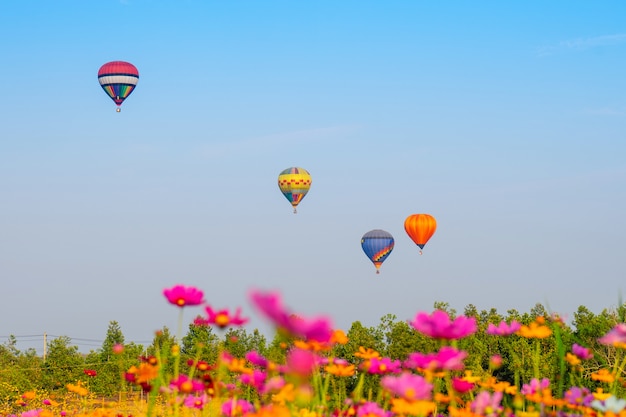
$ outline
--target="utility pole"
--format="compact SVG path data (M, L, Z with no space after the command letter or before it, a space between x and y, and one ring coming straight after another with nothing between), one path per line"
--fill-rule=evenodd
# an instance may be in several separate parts
M43 361L45 364L47 353L47 333L44 332L43 337Z

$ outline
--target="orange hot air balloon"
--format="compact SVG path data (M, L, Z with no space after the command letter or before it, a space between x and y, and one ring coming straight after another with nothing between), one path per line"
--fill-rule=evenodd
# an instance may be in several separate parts
M419 253L422 254L422 249L435 232L437 225L435 218L428 214L412 214L406 218L404 225L405 231L420 249Z

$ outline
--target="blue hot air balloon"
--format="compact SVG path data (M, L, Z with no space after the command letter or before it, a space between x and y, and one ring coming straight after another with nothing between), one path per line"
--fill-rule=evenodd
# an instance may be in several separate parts
M392 235L384 230L374 229L364 234L361 240L361 245L363 250L367 256L373 263L376 268L376 274L380 273L379 268L392 251L394 247L394 239Z

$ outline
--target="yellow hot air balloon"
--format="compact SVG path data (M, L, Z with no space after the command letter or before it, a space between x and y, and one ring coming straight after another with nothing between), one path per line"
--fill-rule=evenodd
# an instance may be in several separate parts
M437 224L435 218L428 214L412 214L406 218L404 225L405 231L420 249L420 255L422 254L422 250L427 242L432 237L436 230Z
M298 213L296 208L301 201L308 192L312 182L310 173L303 168L295 167L284 169L278 176L278 185L281 191L294 208L294 213Z

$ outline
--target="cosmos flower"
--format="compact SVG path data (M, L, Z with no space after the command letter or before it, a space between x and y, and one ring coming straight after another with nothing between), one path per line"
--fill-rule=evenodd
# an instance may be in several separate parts
M477 415L484 416L488 417L497 415L502 409L501 402L503 395L503 393L499 391L492 394L487 391L480 391L472 402L470 407L473 412Z
M527 338L532 338L543 339L548 337L552 334L552 330L547 326L535 321L536 322L531 322L528 326L524 325L521 326L517 333L521 336Z
M295 348L287 354L286 363L288 372L296 375L307 376L312 374L316 367L318 362L318 356L311 351Z
M222 414L228 417L239 417L254 411L254 406L249 402L245 400L241 399L231 399L233 400L228 400L223 403L221 408Z
M477 327L475 318L471 317L460 316L453 320L451 320L447 312L440 310L436 310L430 315L423 312L418 313L415 318L410 324L414 328L425 335L433 338L451 340L463 338L476 332Z
M453 347L449 346L445 346L435 353L424 354L420 352L415 352L410 354L404 364L406 368L415 369L425 369L433 371L439 371L460 370L464 369L464 365L463 360L467 357L468 353L464 351L460 351Z
M264 356L257 352L253 350L254 351L250 351L245 354L245 358L252 364L256 366L262 367L264 368L268 366L268 361Z
M163 294L171 305L172 304L182 308L186 306L193 306L202 304L204 295L202 291L195 287L180 285L175 285L174 287L163 290Z
M240 379L243 384L255 387L256 389L260 389L264 384L267 378L267 373L260 370L256 369L251 373L247 373L241 374Z
M387 411L380 407L379 403L373 402L366 402L358 407L356 417L390 417L394 414L390 411Z
M90 377L94 377L98 374L97 373L95 370L89 369L84 369L83 371L85 375L89 376Z
M550 380L546 378L541 379L533 378L529 384L523 384L521 391L520 389L521 394L530 395L538 393L548 388L550 384Z
M383 374L396 373L400 372L401 368L401 362L398 360L392 360L389 358L385 358L374 357L365 361L361 364L360 369L364 370L371 374Z
M621 345L626 344L626 323L619 323L612 329L602 337L598 339L598 342L605 345Z
M461 393L465 393L471 391L475 386L475 384L464 379L456 377L455 376L452 380L452 387L456 392Z
M300 337L307 340L314 340L320 342L329 342L333 334L332 326L329 319L324 317L320 317L313 319L304 319L293 314L283 307L280 296L276 293L263 293L259 291L251 291L250 298L254 306L280 330L294 336Z
M337 376L350 376L354 375L355 371L355 366L342 359L335 359L324 368L329 374Z
M565 401L570 404L576 406L578 405L589 406L594 399L593 395L588 388L574 386L565 392L564 397Z
M584 347L574 343L572 347L572 353L582 360L587 360L593 358L593 354L590 349Z
M183 393L190 394L194 392L200 392L204 391L205 386L203 382L193 379L189 378L188 376L183 374L176 379L170 382L170 388L171 388Z
M190 395L186 396L184 400L183 405L188 408L200 409L200 410L204 408L204 406L208 403L209 399L209 397L205 394L203 394L199 396Z
M521 327L521 323L518 322L514 320L508 325L505 321L501 321L497 326L493 323L489 323L486 333L490 335L507 336L513 334L518 331Z
M231 315L227 309L223 309L215 312L210 306L206 306L205 310L207 314L207 318L198 317L194 320L194 324L198 326L205 326L214 325L222 329L232 326L241 326L247 323L250 319L241 317L241 309L239 308L236 310L234 315Z
M423 400L431 400L433 385L426 381L426 379L421 376L413 374L408 372L404 372L398 376L384 376L381 380L381 386L395 395L410 401Z
M597 410L605 413L610 412L617 414L623 411L626 407L626 400L618 398L612 395L604 400L593 400L590 404L591 407Z

